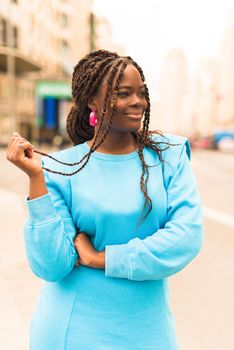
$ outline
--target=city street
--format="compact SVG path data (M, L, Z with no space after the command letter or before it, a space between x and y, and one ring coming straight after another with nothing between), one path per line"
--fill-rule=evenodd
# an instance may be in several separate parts
M199 151L192 152L192 166L197 179L204 206L205 222L205 232L203 249L193 262L182 271L170 279L171 303L175 317L181 350L234 350L234 342L234 228L234 154L226 154L214 151ZM1 218L0 241L0 341L2 350L29 350L28 339L30 318L41 286L43 282L34 276L28 266L24 250L23 233L23 226L26 215L24 200L27 194L28 181L24 174L5 159L5 151L0 149L0 200Z

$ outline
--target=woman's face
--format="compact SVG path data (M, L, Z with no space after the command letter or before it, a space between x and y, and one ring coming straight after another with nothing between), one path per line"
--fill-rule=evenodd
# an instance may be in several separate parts
M116 111L111 128L112 131L129 132L133 132L138 130L141 126L141 121L143 117L144 112L147 107L147 103L146 99L144 82L143 84L139 71L131 64L128 64L124 71L118 90L116 97ZM105 98L107 85L107 78L105 78L101 85L97 95L95 98L95 103L97 110L97 115L100 116L102 111L103 103ZM106 122L110 117L110 102L108 108L108 112L103 122L103 127L108 123ZM114 87L115 83L115 79L112 86ZM114 91L112 87L112 96Z

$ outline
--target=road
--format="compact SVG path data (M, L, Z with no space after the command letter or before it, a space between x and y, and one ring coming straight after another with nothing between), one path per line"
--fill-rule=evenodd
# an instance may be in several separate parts
M205 234L203 248L198 257L180 273L172 278L171 284L172 292L172 302L181 343L182 350L234 350L234 344L234 275L234 206L233 202L234 194L234 154L226 154L210 151L193 152L192 164L204 205L205 223Z
M234 350L234 344L234 241L234 155L220 153L213 151L194 151L191 164L197 179L199 190L203 199L205 218L205 232L203 248L200 254L182 271L170 279L171 303L175 318L181 350ZM24 199L27 193L27 180L23 173L5 160L4 151L0 149L0 206L1 212L0 257L0 343L3 350L28 350L28 332L30 319L42 282L32 274L29 269L25 255L22 230L26 214L24 203Z

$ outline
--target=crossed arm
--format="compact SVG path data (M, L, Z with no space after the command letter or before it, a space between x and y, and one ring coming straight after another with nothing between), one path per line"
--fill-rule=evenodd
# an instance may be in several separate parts
M76 236L74 240L74 244L78 254L78 259L76 263L76 266L82 265L94 268L105 269L105 250L101 251L97 251L93 246L89 238L85 233L81 232L76 235Z
M134 238L125 244L107 245L103 251L98 252L93 246L85 232L77 233L64 199L56 185L47 179L48 194L29 203L30 218L25 227L25 235L26 249L31 267L35 274L46 280L55 281L62 279L71 272L75 265L83 265L94 268L105 269L106 277L124 278L139 281L165 278L178 272L194 258L201 248L203 232L202 223L202 214L200 200L196 187L195 180L191 171L186 151L184 146L181 153L177 169L170 178L167 188L168 202L168 212L166 226L144 239Z

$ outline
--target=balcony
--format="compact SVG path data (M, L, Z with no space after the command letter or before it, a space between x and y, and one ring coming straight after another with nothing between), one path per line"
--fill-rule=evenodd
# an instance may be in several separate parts
M5 46L0 46L0 71L7 72L7 59L8 55L12 56L15 60L15 75L22 75L26 73L33 72L37 72L41 70L42 66L30 58L23 54L17 49L13 48L9 48Z

